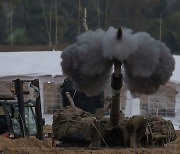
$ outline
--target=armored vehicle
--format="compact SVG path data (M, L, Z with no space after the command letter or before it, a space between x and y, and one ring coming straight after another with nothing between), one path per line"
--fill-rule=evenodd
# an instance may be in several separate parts
M62 146L89 146L98 147L102 146L135 147L162 146L167 143L176 140L176 134L172 122L164 119L162 117L155 115L153 116L137 115L127 118L124 115L120 110L120 90L122 86L122 76L120 70L121 63L115 60L114 65L114 72L111 77L112 79L111 86L114 92L112 98L112 102L110 105L110 117L98 117L91 113L85 111L75 106L72 98L68 94L67 97L70 105L62 109L56 111L53 117L53 140L59 140Z
M65 108L57 110L54 115L53 120L53 140L59 140L61 146L74 146L72 145L81 146L89 146L98 147L103 146L134 147L162 146L167 143L176 140L176 134L172 122L166 120L159 116L153 116L137 115L127 118L124 115L120 110L120 89L122 88L123 78L121 72L121 68L122 62L115 59L113 59L114 71L111 76L112 98L112 102L109 107L110 109L110 117L98 117L75 106L72 98L69 98L69 95L67 95L70 103L70 105ZM121 39L122 35L122 31L120 27L117 32L117 39Z

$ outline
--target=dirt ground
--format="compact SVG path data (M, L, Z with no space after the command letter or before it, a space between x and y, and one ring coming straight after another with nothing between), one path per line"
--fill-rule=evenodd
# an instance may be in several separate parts
M47 138L43 141L38 140L34 137L24 138L15 139L11 139L4 137L0 136L0 154L50 154L54 154L58 153L63 154L135 154L163 154L172 154L170 153L176 154L180 154L180 131L177 131L177 136L178 136L177 140L173 142L166 145L162 148L140 148L136 149L128 148L101 148L97 149L81 148L67 148L51 147L52 143L50 138ZM51 127L50 125L44 127L44 132L46 133L50 133L51 131Z

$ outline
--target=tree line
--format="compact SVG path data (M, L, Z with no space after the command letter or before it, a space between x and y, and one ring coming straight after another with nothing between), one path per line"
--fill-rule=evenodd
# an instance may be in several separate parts
M87 22L88 28L93 30L100 28L107 30L109 26L119 27L120 26L131 28L134 32L139 31L143 31L147 32L156 39L160 39L167 44L174 54L180 54L180 0L175 0L171 1L167 0L95 0L21 0L2 0L0 3L0 45L42 45L62 43L70 44L70 43L74 42L78 34L82 32L80 28L84 14L84 7L87 11Z

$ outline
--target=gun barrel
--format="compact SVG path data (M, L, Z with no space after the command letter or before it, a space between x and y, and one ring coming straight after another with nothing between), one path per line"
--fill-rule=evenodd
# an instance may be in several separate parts
M114 72L111 77L111 81L112 93L112 99L110 115L110 119L111 127L114 127L118 125L119 124L120 114L120 90L122 87L122 80L123 78L121 72L121 66L122 64L123 63L115 61L117 62L114 62Z

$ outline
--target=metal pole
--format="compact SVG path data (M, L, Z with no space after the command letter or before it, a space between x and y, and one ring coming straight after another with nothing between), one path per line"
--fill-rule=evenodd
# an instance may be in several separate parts
M42 0L41 1L41 5L43 12L43 14L44 18L46 27L49 40L49 47L51 50L51 41L49 29L46 16L44 7L43 2Z
M87 16L87 12L85 7L84 9L84 17L82 19L82 26L83 30L80 32L88 31L87 20L86 21Z
M160 40L161 42L162 30L162 14L160 14Z
M11 0L11 47L13 44L13 0Z
M36 115L36 119L37 133L37 137L36 135L37 139L42 140L44 140L43 126L42 115L41 103L40 94L39 96L36 100L35 111ZM37 87L39 90L39 82L37 79L33 81L33 85Z
M51 30L52 28L51 29L52 25L52 0L50 0L50 10L49 23L49 34L50 36L49 40L50 38L49 43L51 47L52 44L52 38L51 40L52 36Z
M27 25L26 12L26 0L24 0L24 26L25 30L24 39L24 43L26 46L27 42Z
M157 106L156 111L156 115L159 115L159 106L158 93L156 91L156 100Z
M57 20L57 6L58 8L57 4L58 6L57 0L56 1L55 5L56 4L55 8L55 12L56 24L56 34L55 45L57 45L58 35Z
M17 79L13 82L15 82L15 90L18 100L18 108L20 116L20 125L22 133L23 138L24 137L28 134L27 132L25 118L24 104L23 91L23 86L22 81L19 80L21 79Z
M100 18L99 5L99 0L97 0L97 9L98 21L98 28L100 28Z
M107 26L107 0L105 0L105 15L104 26L104 30L106 30Z
M80 12L81 6L81 2L82 1L78 0L78 35L80 32Z

